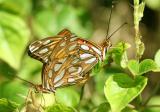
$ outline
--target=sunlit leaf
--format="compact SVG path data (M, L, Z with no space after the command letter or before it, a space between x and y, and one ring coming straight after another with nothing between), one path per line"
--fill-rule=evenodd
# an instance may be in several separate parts
M128 107L124 108L121 112L138 112L138 111L132 108Z
M60 88L56 90L55 97L57 102L63 104L67 105L68 106L74 107L78 105L79 104L80 96L73 88L69 87L65 88Z
M156 64L153 60L149 59L146 59L142 61L139 66L139 75L141 75L147 72L156 70L157 69L157 65Z
M11 66L16 69L18 69L20 65L21 59L25 49L30 36L30 32L28 28L23 20L17 16L4 12L0 11L0 49L1 53L0 54L0 58L6 62Z
M2 0L0 1L1 3L1 10L4 9L4 10L8 10L8 12L19 14L24 16L28 15L31 11L32 6L31 1L32 0L23 0L25 1L20 0L16 0L16 3L15 0Z
M152 9L155 10L160 11L160 1L158 0L145 0L147 6Z
M54 104L53 106L47 107L46 112L77 112L74 108L68 107L62 104Z
M0 98L6 98L11 100L19 104L20 104L24 103L25 99L25 97L27 94L28 88L21 84L17 82L3 82L5 83L1 83L0 86L0 92L1 90L0 94Z
M0 112L14 112L18 111L18 106L20 106L16 103L12 101L8 100L4 98L3 98L1 99L0 100Z
M128 75L121 73L117 74L116 74L109 77L106 81L104 89L105 95L110 105L113 112L118 112L120 111L130 102L137 96L140 94L146 85L147 83L147 78L146 78L142 76L137 76L134 80L129 77Z
M123 68L126 68L127 67L128 59L126 51L130 46L130 44L121 42L119 43L109 52L112 53L112 57L115 63L119 65Z
M138 61L134 60L129 60L128 65L128 69L130 70L133 75L138 75L139 73L139 65Z
M160 48L156 53L155 58L156 59L154 59L156 63L158 66L159 68L160 66Z

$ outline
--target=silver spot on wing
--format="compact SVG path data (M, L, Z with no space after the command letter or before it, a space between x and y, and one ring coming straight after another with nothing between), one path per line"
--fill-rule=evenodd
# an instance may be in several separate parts
M97 58L92 58L84 62L87 64L92 63L97 60L95 59Z
M81 53L80 58L83 59L93 56L93 55L86 53L82 54Z
M59 59L58 61L63 64L66 60L68 58L61 58L63 59Z
M76 49L74 48L78 45L76 44L74 44L69 47L69 51L74 50L72 49Z
M46 48L45 48L41 50L40 49L39 54L41 54L45 53L49 50Z
M65 82L62 80L60 81L56 84L54 86L55 88L60 86Z
M97 53L100 55L101 55L101 51L95 47L93 46L92 45L92 49Z
M51 41L52 40L46 40L44 43L43 41L43 45L49 44Z
M71 67L68 69L69 73L72 73L77 71L77 68L75 67Z
M89 47L86 45L81 45L81 48L85 50L89 50Z
M60 44L61 48L63 46L65 46L66 42L64 42Z
M64 69L61 73L54 78L54 83L55 83L63 78L64 74L65 74L65 70Z
M73 78L68 78L68 82L74 82L76 80Z
M55 72L59 70L62 65L63 64L55 64L54 69Z
M35 47L36 46L29 46L29 50L32 51Z

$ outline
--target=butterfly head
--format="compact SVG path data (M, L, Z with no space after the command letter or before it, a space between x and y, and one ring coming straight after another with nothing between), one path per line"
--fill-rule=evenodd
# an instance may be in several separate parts
M35 85L34 88L35 88L35 92L38 93L43 92L44 93L48 93L55 92L55 90L52 91L44 88L43 89L42 85Z
M105 57L105 56L109 49L112 45L112 44L109 38L107 38L104 42L102 46L103 56L102 57L104 61Z

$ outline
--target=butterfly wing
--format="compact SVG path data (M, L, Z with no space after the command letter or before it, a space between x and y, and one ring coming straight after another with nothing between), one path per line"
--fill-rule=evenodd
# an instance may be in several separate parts
M44 88L46 88L49 90L54 91L56 87L57 88L63 86L72 85L80 83L85 83L88 78L88 74L87 74L92 68L92 67L96 65L98 61L98 58L100 58L100 55L95 52L97 51L93 50L93 48L98 49L99 51L100 47L95 45L94 44L89 42L89 41L78 38L77 39L75 35L71 35L71 36L58 43L51 55L50 58L51 61L44 65L43 72L43 76L42 80L43 84L42 84Z
M72 34L71 33L69 30L65 29L63 30L60 32L59 32L57 36L45 38L41 40L36 41L32 43L29 45L29 49L28 54L32 57L42 62L43 63L47 63L49 59L48 59L56 45L60 42L63 38L68 37Z

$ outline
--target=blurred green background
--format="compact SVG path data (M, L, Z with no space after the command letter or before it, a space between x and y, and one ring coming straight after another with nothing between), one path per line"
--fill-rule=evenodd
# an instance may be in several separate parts
M20 110L24 110L25 97L29 88L31 88L26 83L14 77L17 75L36 84L41 83L41 74L42 64L39 62L31 58L27 55L28 45L35 40L44 38L49 36L53 36L63 29L67 28L82 38L86 38L95 42L98 44L102 42L106 35L109 15L111 8L111 4L114 4L109 33L111 34L116 28L125 22L129 23L125 27L121 28L117 33L112 36L111 40L114 46L117 42L122 41L130 43L133 46L129 49L128 54L129 58L133 58L135 54L133 19L133 10L132 1L126 0L114 0L113 2L110 0L0 0L0 98L5 98L19 105ZM80 97L80 93L81 89L76 89L81 87L76 86L72 87L68 87L61 89L57 90L56 97L57 102L65 105L58 105L57 108L65 106L70 106L80 110L82 112L86 112L91 111L98 110L98 106L106 101L104 97L103 89L104 83L110 73L115 72L121 71L121 68L114 66L101 70L101 72L92 77L86 85L84 91L83 99L79 104ZM146 49L143 58L154 58L154 54L160 47L160 0L146 0L146 5L144 13L144 16L140 25L140 29L143 36L143 40L146 46ZM144 99L148 96L155 84L160 78L156 73L150 73L149 78L149 83L143 94ZM49 106L55 104L55 100L53 95L44 95L45 99L45 105ZM151 104L155 103L160 105L160 100L159 91L155 97L151 100ZM146 112L159 112L160 108L155 108L151 110L146 110ZM40 99L39 97L36 99Z

